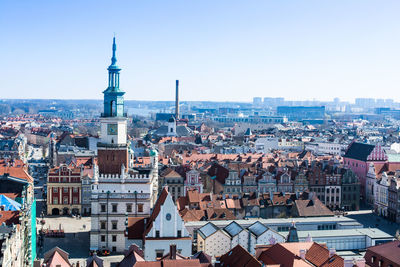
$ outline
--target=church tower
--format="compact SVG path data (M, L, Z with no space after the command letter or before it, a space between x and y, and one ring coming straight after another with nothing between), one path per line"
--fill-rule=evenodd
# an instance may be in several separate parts
M128 167L127 127L127 117L124 111L124 99L123 97L125 93L119 87L120 68L116 64L116 46L115 37L113 38L111 65L108 68L108 88L103 92L104 96L104 110L100 117L101 127L100 141L98 144L98 158L99 174L121 174L122 165Z

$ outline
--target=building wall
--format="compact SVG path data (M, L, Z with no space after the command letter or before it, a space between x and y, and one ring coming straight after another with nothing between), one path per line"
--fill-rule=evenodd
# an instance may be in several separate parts
M168 194L164 202L161 206L158 215L154 221L151 229L145 238L144 252L146 260L156 260L157 252L165 251L162 253L166 254L169 250L171 244L177 244L177 251L182 250L180 253L185 256L190 256L192 251L191 250L192 241L186 228L185 227L184 222L179 213L170 194Z
M156 260L156 258L157 252L161 252L162 250L163 255L169 253L170 245L173 244L171 243L176 244L177 253L178 253L186 257L188 257L192 255L192 241L189 237L188 239L163 240L159 239L153 240L146 240L144 247L145 249L145 257L144 257L146 261L152 261Z
M383 178L379 181L376 181L374 188L375 189L374 196L374 207L375 211L378 215L386 217L387 216L388 204L388 186L387 184L383 184L379 183L382 182Z
M121 166L123 165L127 168L129 165L129 158L128 151L127 147L121 148L117 148L113 149L109 148L105 149L99 146L98 151L98 160L99 172L103 174L121 174Z
M244 248L248 248L248 241L249 243L248 236L248 230L245 229L231 239L231 247L229 248L233 249L235 246L240 245Z
M365 201L367 198L367 193L366 195L367 189L366 190L367 185L367 175L370 163L374 164L374 161L366 161L366 162L358 160L347 158L345 156L344 160L344 164L354 172L358 178L360 182L360 195ZM379 163L383 163L381 162L376 162Z
M10 226L2 225L0 227L0 231L4 234L0 237L0 241L2 241L2 245L0 247L1 253L0 262L0 266L17 267L24 266L23 261L24 263L24 256L20 248L21 248L23 244L22 240L21 231L23 229L17 229L17 226Z
M149 216L151 208L153 207L153 199L157 193L156 180L157 178L155 174L157 170L155 167L148 175L101 175L93 180L95 181L91 186L92 191L91 208L91 220L90 243L91 250L93 250L105 247L112 250L114 246L117 252L124 252L125 248L125 239L124 232L126 229L125 223L127 210L127 203L132 205L131 212L128 212L128 216ZM101 235L107 235L107 230L101 228L101 222L108 221L108 245L106 241L101 241ZM111 211L114 203L118 206L116 212ZM112 223L114 220L117 224L117 229L112 229ZM117 242L112 241L112 235L117 235ZM102 205L105 205L105 211L101 210ZM108 220L107 217L107 206L108 208ZM106 205L108 198L108 206Z
M230 238L227 234L220 230L219 230L207 238L204 242L203 251L214 258L217 256L220 256L226 253L230 250L230 242L231 244Z
M271 230L268 230L264 232L264 233L257 237L255 235L251 235L251 242L250 253L253 254L255 253L255 249L256 245L261 244L265 245L266 244L278 243L285 242L285 238L281 235L278 233Z
M341 208L341 186L337 185L332 185L328 186L325 186L325 205L330 208L333 209Z
M77 210L80 215L81 211L81 183L48 183L47 187L48 192L47 197L47 214L52 215L58 215L53 213L53 209L58 209L60 215L63 214L63 209L68 210L68 214L71 214L72 210Z
M102 143L109 144L122 144L122 145L126 144L127 138L127 119L124 117L110 117L106 118L101 118L101 138L100 142ZM109 128L108 124L116 124L117 126L117 133L111 134L110 133L108 128Z

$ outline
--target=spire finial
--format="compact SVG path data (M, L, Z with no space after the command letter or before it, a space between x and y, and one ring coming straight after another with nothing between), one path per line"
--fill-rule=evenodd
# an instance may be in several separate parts
M117 61L115 53L116 53L116 47L115 36L115 32L114 34L113 40L112 53L112 57L111 62L112 60L112 65L115 65Z

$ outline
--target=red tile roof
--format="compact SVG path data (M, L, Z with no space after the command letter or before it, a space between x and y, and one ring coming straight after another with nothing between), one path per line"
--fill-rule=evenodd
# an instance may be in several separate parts
M335 254L333 257L329 257L329 250L321 245L317 243L313 243L313 245L307 250L305 259L307 260L316 266L320 266L339 267L343 267L344 263L344 259Z
M312 198L314 199L308 200L295 200L295 208L297 212L298 216L303 217L327 216L334 216L334 213L330 210L316 197Z
M374 256L376 257L376 262L377 262L381 259L387 263L388 264L383 266L389 266L390 263L394 267L400 266L400 243L399 239L394 241L390 242L368 248L364 257L366 259L366 263L371 265L372 266L377 266L379 265L374 265L371 261L371 257Z
M19 211L0 211L0 225L4 223L7 225L15 224L19 224Z
M225 254L221 256L219 260L221 264L219 265L221 266L238 267L259 267L263 266L262 263L255 258L245 249L239 245L238 245Z
M145 227L145 220L148 218L144 217L129 217L128 220L128 227L127 225L128 231L128 239L143 239L143 234Z
M257 252L258 258L261 261L266 264L279 264L283 267L296 266L301 266L338 267L344 267L344 259L336 254L329 258L329 251L326 247L321 245L314 242L293 242L291 243L280 243L273 245L269 247L262 247L261 250L263 250L261 253ZM300 257L300 252L302 249L305 252L304 259Z
M31 183L33 182L33 178L29 175L23 162L19 160L15 160L14 163L8 163L8 161L2 160L0 160L0 175L8 174L9 176L19 178Z
M161 207L164 203L169 193L168 192L168 188L166 187L164 187L153 208L153 210L145 229L144 236L146 236L150 231L153 225L153 223L157 217L160 211Z

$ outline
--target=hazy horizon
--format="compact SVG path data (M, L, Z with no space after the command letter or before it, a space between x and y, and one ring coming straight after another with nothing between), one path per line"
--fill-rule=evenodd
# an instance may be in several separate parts
M0 1L0 25L3 39L0 46L3 62L0 67L0 87L2 99L101 99L107 84L107 68L110 63L112 38L115 31L117 40L117 63L121 68L121 89L126 92L125 98L140 101L174 101L175 80L180 79L181 101L251 102L254 97L283 97L287 100L306 100L332 101L334 97L353 102L355 98L390 98L400 102L400 98L396 93L400 88L400 30L399 1L284 1L247 1L223 0L187 1L183 0L157 1L33 1Z

